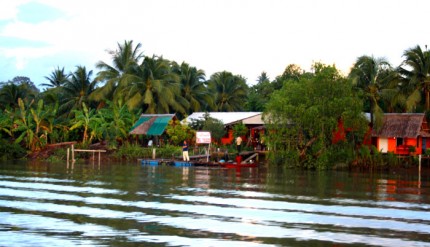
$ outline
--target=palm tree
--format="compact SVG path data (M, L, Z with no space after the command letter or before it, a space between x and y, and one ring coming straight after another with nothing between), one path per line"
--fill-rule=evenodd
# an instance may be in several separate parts
M260 76L259 76L257 80L257 84L254 85L249 88L248 99L247 103L246 104L246 110L249 111L264 111L265 106L268 101L269 101L270 97L270 96L274 91L274 84L270 82L270 80L266 72L262 72Z
M91 79L92 73L91 69L88 73L84 66L77 66L77 69L70 76L70 80L62 87L64 94L64 98L62 99L62 103L60 107L61 112L67 111L67 112L71 113L73 109L81 109L83 102L88 104L89 100L88 96L93 92L96 86L97 81Z
M18 105L18 99L21 98L26 98L26 92L22 90L19 86L10 82L6 84L3 84L0 90L0 102L2 106L2 108L8 108L6 107L16 108Z
M110 50L109 53L112 57L112 66L102 61L100 61L96 64L96 68L100 69L100 71L97 75L96 80L105 82L104 86L96 89L91 96L92 99L99 101L106 99L109 100L113 100L117 92L117 88L120 86L121 82L127 75L131 75L135 74L137 68L141 62L144 57L140 51L141 45L139 42L134 48L133 41L125 41L122 45L118 43L118 48L114 51Z
M424 93L425 97L425 106L426 110L430 110L430 52L427 48L423 51L420 46L416 46L405 51L403 55L405 59L399 69L399 73L402 75L405 80L409 81L410 84L415 85L416 89L420 90ZM417 94L415 91L415 95Z
M123 78L124 85L120 87L122 95L124 95L127 104L130 109L142 108L144 112L154 114L178 112L185 114L186 110L189 106L189 104L185 98L181 96L180 91L179 77L171 71L170 62L160 57L152 56L154 57L145 57L144 61L138 68L135 74L128 74Z
M0 90L0 107L4 109L8 107L14 108L18 107L18 99L20 98L28 104L35 99L37 94L38 94L37 89L34 85L28 78L24 77L15 77L13 80L6 83L2 83ZM20 78L25 78L29 80L23 80L19 81Z
M60 69L58 66L54 71L51 72L50 76L45 76L45 80L46 78L48 81L48 83L44 83L40 85L43 86L54 88L57 88L63 86L68 80L69 75L67 75L64 71L64 67Z
M212 75L208 83L208 87L214 95L215 99L215 111L240 111L244 109L245 104L247 97L248 87L244 78L240 76L236 76L229 72L225 71L221 72L218 72Z
M375 58L372 56L367 56L365 55L358 58L351 71L349 77L352 78L356 86L363 94L363 95L369 104L369 108L371 125L372 127L376 122L375 128L378 128L382 122L383 115L383 111L380 106L380 102L382 91L389 81L391 77L389 76L392 72L391 66L385 59L381 58Z
M201 111L208 108L208 107L213 108L213 99L205 83L205 74L203 70L199 70L195 67L191 67L188 63L183 62L180 66L176 63L173 63L173 72L180 76L181 91L181 95L189 102L190 106L187 111L187 115L193 112Z

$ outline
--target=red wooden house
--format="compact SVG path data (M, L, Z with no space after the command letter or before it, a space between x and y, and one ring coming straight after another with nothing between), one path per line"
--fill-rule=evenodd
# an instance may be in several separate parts
M421 113L389 113L384 115L382 127L378 130L372 130L372 144L375 145L380 152L385 153L390 152L401 155L418 154L422 154L426 149L430 147L430 134L425 114Z
M194 120L204 119L204 115L208 113L210 117L220 120L223 123L226 130L225 136L221 139L221 143L225 145L230 144L234 142L233 131L232 129L235 124L244 124L248 129L248 133L242 137L244 144L248 142L250 137L252 140L258 131L261 131L256 128L261 128L264 124L262 117L262 112L211 112L207 113L203 112L196 112L187 117L186 122L190 122Z

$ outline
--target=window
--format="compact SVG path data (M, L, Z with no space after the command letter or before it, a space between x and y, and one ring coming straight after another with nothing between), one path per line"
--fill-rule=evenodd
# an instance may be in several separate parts
M404 145L403 144L403 138L399 137L397 137L396 140L396 146Z

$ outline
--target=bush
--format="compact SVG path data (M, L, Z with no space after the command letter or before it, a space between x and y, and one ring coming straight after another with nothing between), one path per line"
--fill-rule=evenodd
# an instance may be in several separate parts
M152 148L145 148L137 144L130 144L126 143L128 144L123 145L117 149L113 155L115 157L119 159L129 159L146 158L150 158L152 155Z
M9 143L7 140L1 139L0 142L0 159L5 160L10 160L23 158L27 153L25 149L18 144L13 143Z

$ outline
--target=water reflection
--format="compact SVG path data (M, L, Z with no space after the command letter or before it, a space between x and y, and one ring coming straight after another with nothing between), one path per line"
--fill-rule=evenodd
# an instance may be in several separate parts
M352 246L372 245L377 246L430 246L429 179L428 173L422 173L419 183L417 173L390 174L386 173L328 172L268 170L264 168L228 169L190 167L142 166L134 164L103 164L99 167L92 164L76 164L72 167L60 164L29 165L25 164L1 164L0 172L0 241L9 245L41 246L46 244L67 246L86 245L126 246L134 244L168 246Z

